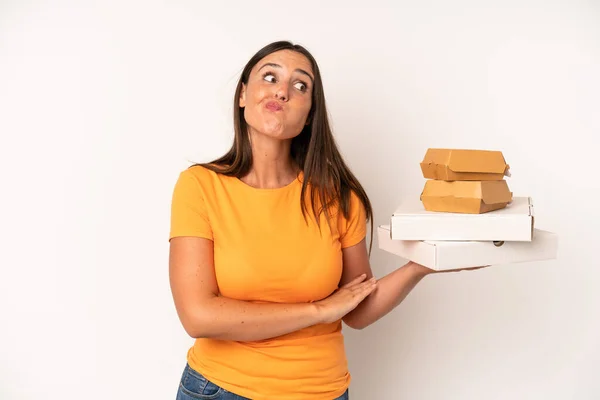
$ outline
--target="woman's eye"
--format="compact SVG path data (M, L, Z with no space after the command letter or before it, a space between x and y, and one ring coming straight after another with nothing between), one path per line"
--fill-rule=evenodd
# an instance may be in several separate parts
M294 85L296 89L297 89L303 92L306 91L307 88L305 84L301 82L299 82Z
M271 73L266 73L263 77L263 79L269 82L274 82L275 80L275 76Z

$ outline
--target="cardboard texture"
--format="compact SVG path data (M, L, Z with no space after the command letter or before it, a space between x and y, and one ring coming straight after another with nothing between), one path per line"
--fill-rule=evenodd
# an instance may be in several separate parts
M503 155L501 151L481 150L455 149L437 149L428 149L423 160L420 164L423 175L426 179L453 181L457 180L474 181L502 180L506 176L510 176L509 167L506 163Z
M378 243L380 249L435 270L448 270L481 266L510 264L546 260L556 259L558 250L558 237L555 233L534 229L533 240L529 242L504 242L496 243L489 241L459 241L455 242L441 241L414 241L392 240L389 226L383 225L378 227Z
M452 181L428 180L420 197L425 209L429 211L460 213L478 214L498 210L504 208L512 199L512 194L505 180L491 181Z
M513 201L505 207L495 211L481 214L451 213L428 211L419 199L410 199L401 204L390 218L391 236L392 240L425 240L448 241L523 241L528 242L532 240L532 234L534 227L534 211L533 202L530 197L513 197Z

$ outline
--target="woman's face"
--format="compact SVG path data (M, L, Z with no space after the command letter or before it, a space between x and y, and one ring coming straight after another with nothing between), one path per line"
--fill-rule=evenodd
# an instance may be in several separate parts
M289 50L282 50L268 55L258 62L251 71L247 84L243 85L239 101L239 106L245 108L244 117L251 130L278 139L290 139L298 135L307 123L307 119L311 106L314 75L310 62L303 54Z

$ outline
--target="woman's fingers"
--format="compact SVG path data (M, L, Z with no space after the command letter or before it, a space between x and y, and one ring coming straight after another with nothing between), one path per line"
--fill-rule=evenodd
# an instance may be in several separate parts
M367 281L367 283L361 287L359 291L355 294L359 301L358 300L357 304L361 302L370 294L374 291L377 286L377 282L374 278L371 280Z
M362 283L358 285L357 285L353 288L352 289L354 293L358 293L369 292L373 290L376 285L377 281L375 277L372 278Z
M342 288L348 288L352 286L356 285L363 281L366 277L366 274L362 274L346 284L341 287Z
M375 280L374 276L373 278L370 279L362 282L357 283L352 286L347 288L348 289L354 292L362 290L363 288L372 284Z

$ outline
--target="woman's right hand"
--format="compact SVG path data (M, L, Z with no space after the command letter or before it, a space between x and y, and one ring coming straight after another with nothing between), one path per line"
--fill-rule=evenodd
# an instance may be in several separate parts
M341 287L328 297L324 299L314 303L317 307L319 315L319 319L321 323L332 323L339 320L358 306L368 295L374 291L377 285L377 281L374 277L365 281L366 275L364 274Z

